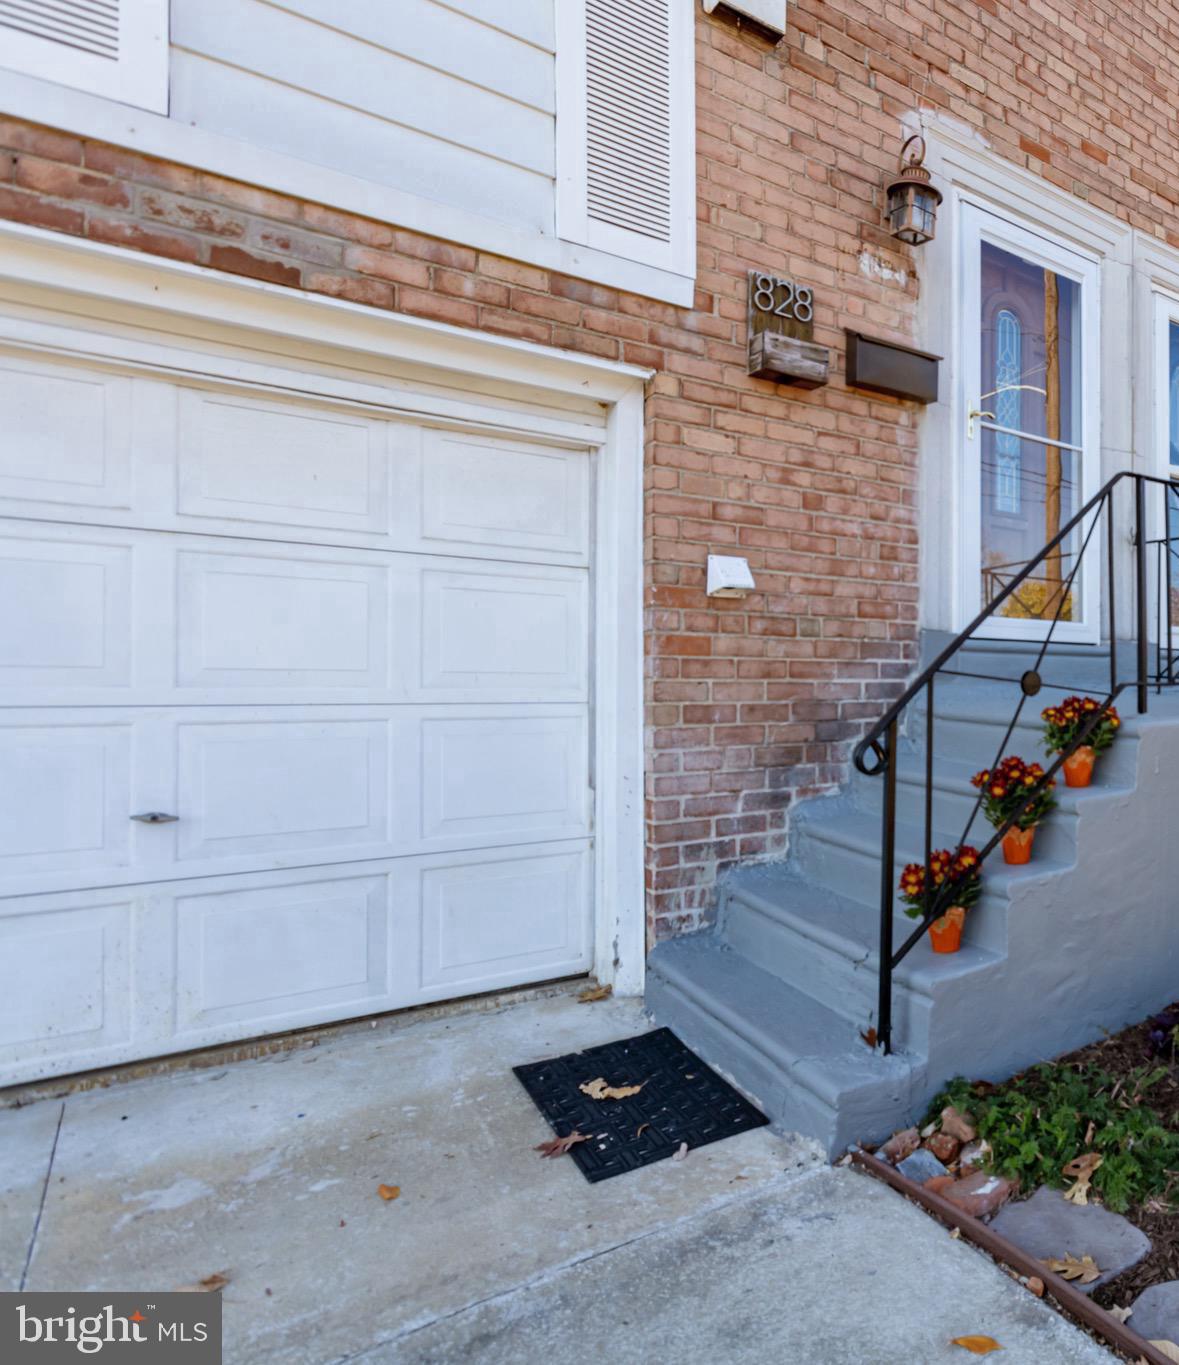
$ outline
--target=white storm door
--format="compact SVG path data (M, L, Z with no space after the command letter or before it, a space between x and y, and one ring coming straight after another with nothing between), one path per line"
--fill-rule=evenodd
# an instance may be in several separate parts
M1099 487L1099 262L972 204L963 204L961 215L962 310L959 349L960 546L958 624L962 629L1054 539ZM986 622L979 633L991 638L1040 639L1051 629L1053 640L1096 642L1099 637L1100 553L1081 554L1090 521L1076 527Z

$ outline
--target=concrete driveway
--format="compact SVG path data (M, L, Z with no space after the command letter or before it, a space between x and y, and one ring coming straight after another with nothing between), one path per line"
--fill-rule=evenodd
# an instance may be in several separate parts
M488 1011L425 1019L396 1018L270 1058L153 1077L0 1112L0 1288L164 1291L224 1270L225 1361L244 1362L539 1362L553 1360L854 1363L958 1362L971 1357L948 1343L953 1335L986 1332L1004 1344L1006 1365L1107 1362L1113 1357L904 1200L860 1174L825 1167L811 1143L761 1129L591 1187L568 1159L541 1160L532 1148L550 1132L509 1071L510 1066L632 1035L648 1027L635 1001L578 1004L568 992ZM379 1183L401 1186L399 1200L381 1201Z

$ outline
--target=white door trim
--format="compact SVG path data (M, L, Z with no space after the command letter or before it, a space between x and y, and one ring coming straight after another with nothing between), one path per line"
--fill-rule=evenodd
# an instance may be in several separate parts
M642 555L643 393L649 371L316 296L18 225L0 223L0 314L9 303L19 318L59 329L67 323L85 329L111 324L119 335L141 337L132 359L149 368L154 359L175 376L167 351L201 353L207 366L236 346L284 355L289 378L292 355L307 359L306 376L313 391L325 387L314 367L326 364L347 373L373 372L368 399L396 392L396 370L428 375L431 389L451 390L440 417L483 425L490 406L511 429L553 436L572 395L603 405L606 419L597 460L595 543L598 574L593 604L594 654L592 681L594 698L595 974L622 995L642 992L645 953L645 895L643 869ZM524 411L542 409L537 426L493 405L464 399L475 376L493 397L518 395ZM588 418L570 410L565 438L574 442L596 428ZM233 372L235 383L266 382L262 373L244 375L239 365Z

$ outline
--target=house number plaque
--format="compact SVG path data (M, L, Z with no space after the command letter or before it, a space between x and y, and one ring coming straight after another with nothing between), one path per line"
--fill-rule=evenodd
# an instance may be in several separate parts
M827 383L829 367L829 350L813 342L815 307L814 289L794 280L759 271L750 271L748 282L748 371L752 376L812 388Z

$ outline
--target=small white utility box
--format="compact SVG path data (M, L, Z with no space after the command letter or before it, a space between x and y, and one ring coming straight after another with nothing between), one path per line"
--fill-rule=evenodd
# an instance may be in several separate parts
M737 598L746 596L756 586L746 558L740 557L709 555L707 561L707 596L712 597Z
M787 0L703 0L703 8L709 14L719 6L753 20L764 28L780 37L786 32L786 24Z

